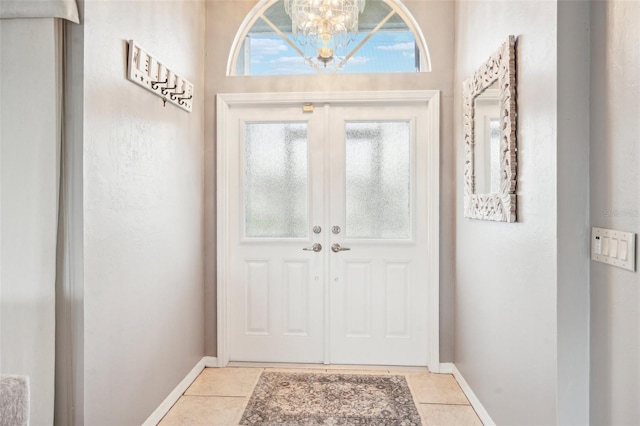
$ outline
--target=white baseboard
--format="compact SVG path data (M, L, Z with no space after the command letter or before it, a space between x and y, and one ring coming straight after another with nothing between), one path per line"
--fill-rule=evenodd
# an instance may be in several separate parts
M218 362L216 357L203 357L187 375L165 399L160 405L147 419L143 424L143 426L156 426L169 411L198 376L205 368L212 367L218 367Z
M494 426L496 425L487 412L460 372L454 364L451 364L452 369L452 373L478 416L484 425L485 426Z
M217 357L205 357L200 361L203 362L204 362L204 367L207 368L215 368L219 367L218 361Z
M453 374L454 368L454 364L452 363L440 363L440 365L438 373L443 374Z

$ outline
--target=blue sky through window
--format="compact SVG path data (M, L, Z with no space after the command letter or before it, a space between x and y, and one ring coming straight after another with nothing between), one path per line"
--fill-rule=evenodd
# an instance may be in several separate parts
M377 31L337 73L379 73L416 72L416 51L414 35L409 31ZM250 75L276 75L317 74L316 70L306 63L304 59L279 36L274 34L257 34L249 37L246 41L251 43L250 48L250 57L244 60L250 60ZM366 37L367 33L361 33L349 46L347 53L356 46Z

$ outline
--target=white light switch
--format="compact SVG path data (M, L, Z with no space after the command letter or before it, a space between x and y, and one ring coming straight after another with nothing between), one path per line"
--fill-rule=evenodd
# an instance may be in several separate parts
M620 244L619 249L618 258L623 261L626 261L628 257L628 245L627 241L621 241Z
M593 249L592 249L595 254L602 254L602 240L601 236L595 236L593 242Z
M609 256L613 258L617 258L618 256L618 240L617 238L613 238L611 239L610 248L610 252Z
M636 234L634 233L592 227L591 259L600 262L608 264L632 271L635 271Z
M602 251L602 255L607 256L609 256L609 244L610 240L608 237L602 236L604 237L601 237L603 242L602 243L603 246Z

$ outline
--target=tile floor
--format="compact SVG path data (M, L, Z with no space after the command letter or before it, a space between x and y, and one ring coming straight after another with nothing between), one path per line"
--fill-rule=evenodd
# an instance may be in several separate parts
M316 366L307 366L303 368L282 368L278 366L263 367L256 365L252 366L242 365L223 368L206 368L198 377L158 425L163 426L186 425L192 426L209 425L221 425L230 426L237 425L260 375L264 370L273 371L334 372L360 374L397 374L405 376L425 426L452 426L459 425L470 426L482 424L453 376L448 374L432 374L422 368L405 368L365 367L355 370L353 366L331 366L327 368Z

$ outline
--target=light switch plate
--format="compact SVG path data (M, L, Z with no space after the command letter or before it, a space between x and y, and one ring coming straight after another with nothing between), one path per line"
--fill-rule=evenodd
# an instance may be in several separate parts
M591 241L591 259L600 262L615 266L635 272L636 248L636 233L619 231L601 228L593 227Z

